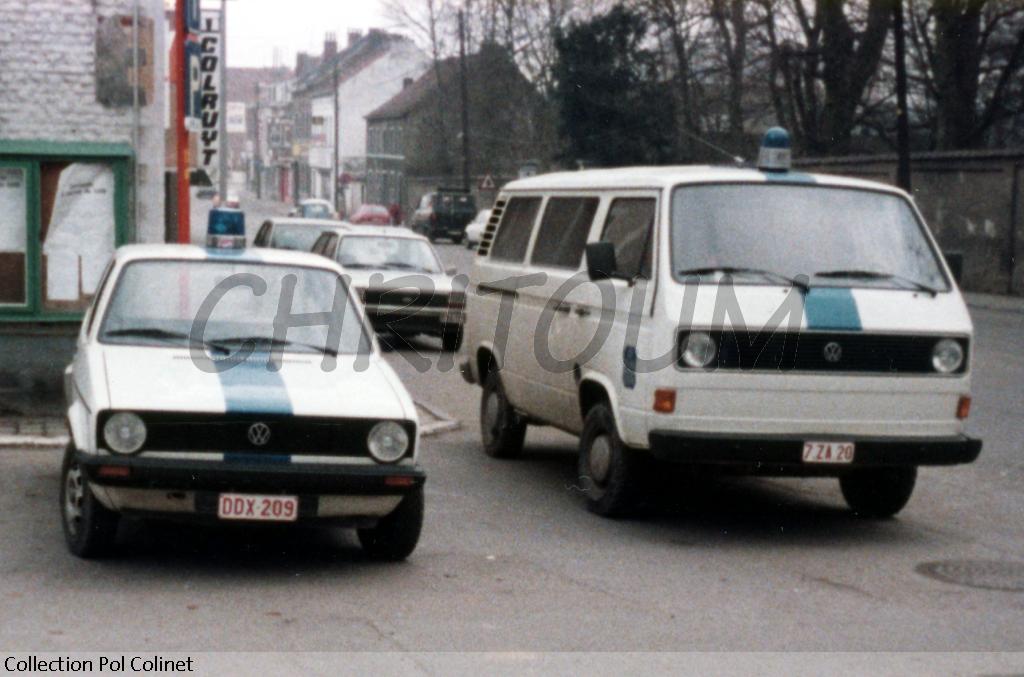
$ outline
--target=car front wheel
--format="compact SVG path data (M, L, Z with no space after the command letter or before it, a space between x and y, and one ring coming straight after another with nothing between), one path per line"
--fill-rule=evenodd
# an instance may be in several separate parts
M65 452L61 476L61 487L59 496L63 530L68 549L76 556L84 558L93 558L105 556L112 550L117 531L119 519L118 514L104 507L93 494L86 480L80 465L75 458L75 450L70 444Z
M917 468L911 467L857 469L841 476L839 480L842 493L848 505L857 515L868 518L886 518L895 515L907 504L912 494L916 482Z
M389 514L381 519L375 527L357 530L358 537L364 551L372 558L384 561L400 561L406 559L416 548L421 532L424 513L424 495L422 486L408 493L397 507Z
M642 459L639 452L626 446L619 437L612 411L606 403L600 403L591 407L586 415L580 441L578 472L589 510L601 516L612 517L626 515L635 508L641 491L642 475Z

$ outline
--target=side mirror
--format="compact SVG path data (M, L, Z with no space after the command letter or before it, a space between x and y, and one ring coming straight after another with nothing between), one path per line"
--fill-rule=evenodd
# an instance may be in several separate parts
M610 242L600 241L587 244L585 250L586 267L589 278L594 281L612 278L617 268L614 245Z
M447 267L445 270L445 274L450 276L454 276L457 272L457 268L455 267Z
M962 279L963 272L964 256L962 252L943 252L944 257L949 268L956 283L959 285Z

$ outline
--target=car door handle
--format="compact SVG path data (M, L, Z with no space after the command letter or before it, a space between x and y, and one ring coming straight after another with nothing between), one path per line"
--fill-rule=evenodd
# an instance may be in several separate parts
M553 311L560 313L567 314L570 312L571 308L569 304L559 303L553 307Z
M575 306L575 314L579 317L583 318L588 316L591 314L589 310L581 306Z

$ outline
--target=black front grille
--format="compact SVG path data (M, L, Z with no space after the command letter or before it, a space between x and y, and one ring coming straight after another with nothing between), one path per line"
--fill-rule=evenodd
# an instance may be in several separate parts
M932 364L932 351L936 342L945 337L900 335L882 335L824 332L786 332L764 333L710 331L718 346L716 358L709 369L772 371L815 371L905 374L936 374ZM963 373L967 367L968 344L966 339L957 338L965 354L964 362L955 373ZM678 349L679 365L685 366L681 359L686 332L680 334Z
M385 305L412 309L425 308L443 308L448 305L449 295L442 292L420 291L411 289L381 290L367 289L364 295L364 304L368 306Z
M136 412L146 424L147 436L143 451L192 451L235 452L263 455L314 455L370 457L366 441L368 433L382 419L304 417L276 414L204 413ZM257 423L264 423L271 434L264 445L253 444L249 435L250 427ZM412 456L415 437L415 424L411 421L396 421L405 427L410 439L410 447L406 455ZM100 447L107 447L102 438L103 423L113 412L105 412L100 416L98 430Z

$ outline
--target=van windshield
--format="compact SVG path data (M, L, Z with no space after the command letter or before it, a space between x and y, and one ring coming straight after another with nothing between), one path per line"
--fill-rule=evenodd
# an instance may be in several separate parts
M695 275L712 277L724 271L733 274L738 284L778 284L783 277L808 276L811 286L854 286L948 290L948 286L933 249L908 202L897 195L857 189L790 184L745 184L682 185L673 190L671 243L674 275L680 282Z

